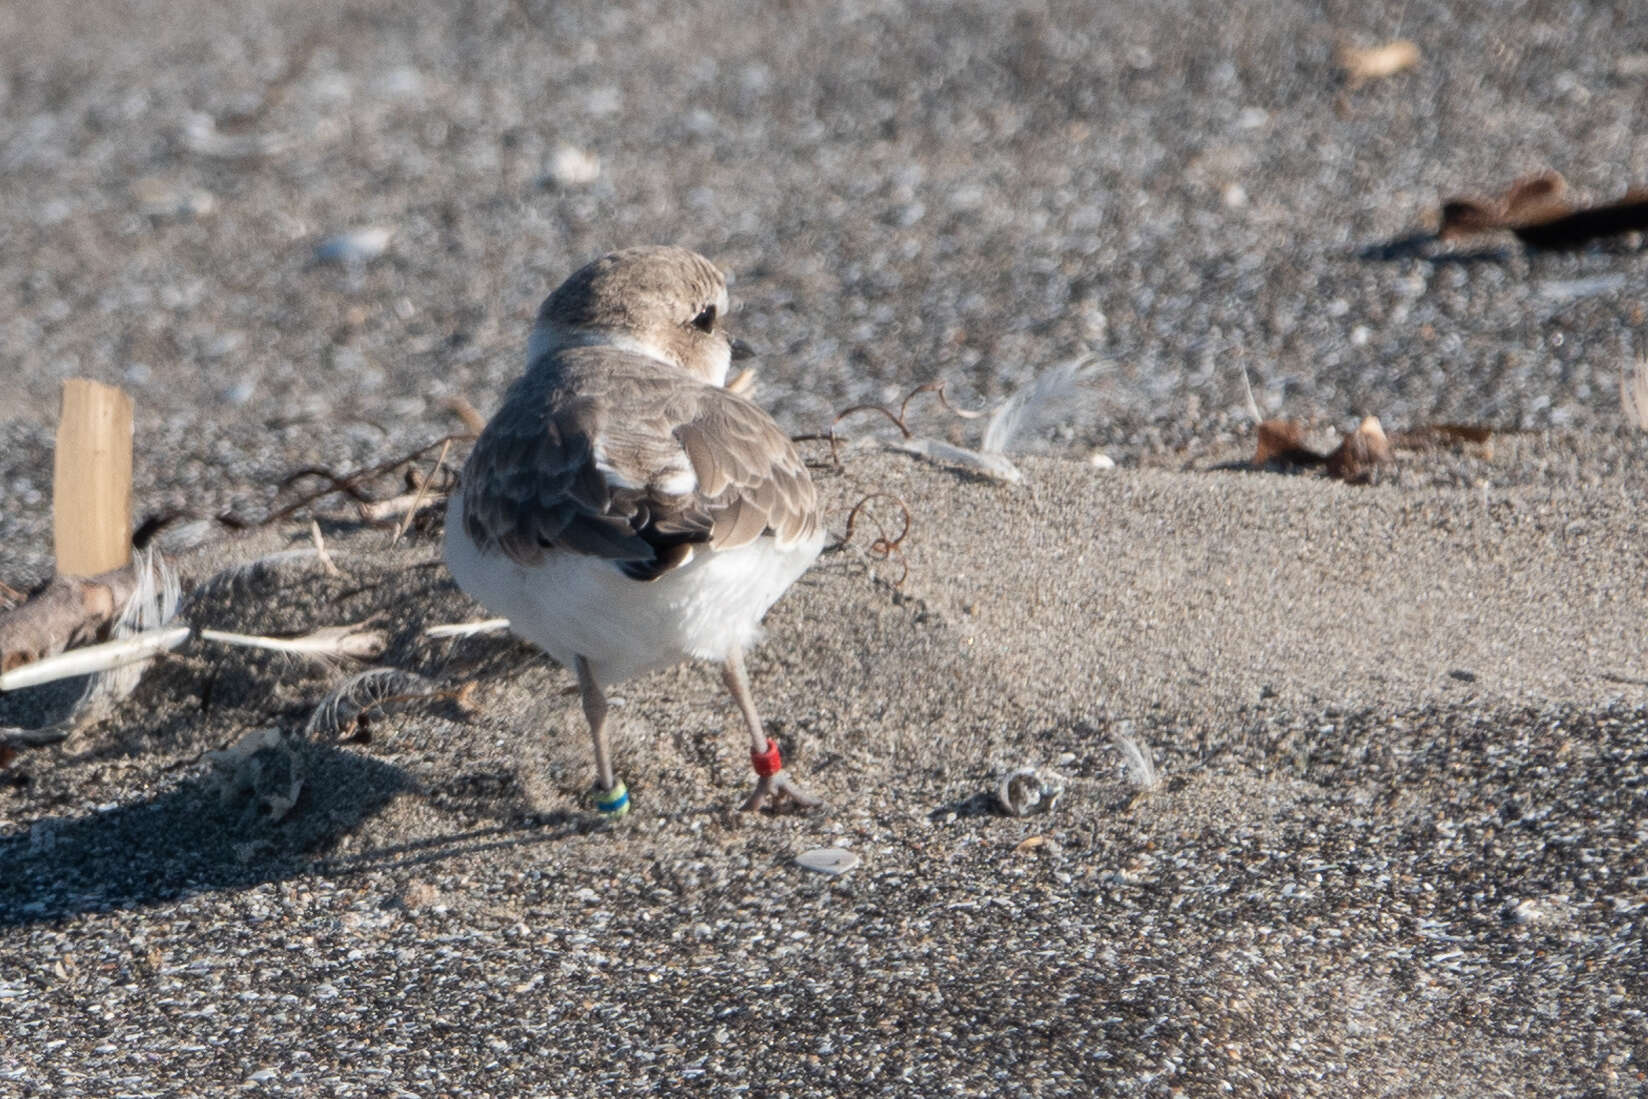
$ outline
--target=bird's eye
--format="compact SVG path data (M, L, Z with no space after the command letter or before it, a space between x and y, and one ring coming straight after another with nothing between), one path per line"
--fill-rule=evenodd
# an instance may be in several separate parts
M713 303L704 307L691 321L692 326L706 333L711 332L714 328L717 316L717 308Z

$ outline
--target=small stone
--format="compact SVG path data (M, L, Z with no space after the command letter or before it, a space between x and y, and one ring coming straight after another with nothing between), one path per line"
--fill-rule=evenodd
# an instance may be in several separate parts
M562 145L553 152L546 167L545 184L568 189L587 186L595 182L601 174L601 162L596 155L586 150L570 145Z
M811 849L796 856L796 863L806 869L831 876L838 876L846 873L856 867L861 861L860 856L849 850L831 847Z
M232 405L242 405L250 401L255 392L255 385L250 379L242 379L232 383L221 391L221 399L226 403Z
M317 262L353 267L363 266L382 255L386 250L394 234L392 227L370 226L355 229L327 238L316 246L314 254Z
M185 221L206 217L215 210L216 197L208 191L175 186L155 177L143 177L131 184L131 193L141 213L157 221Z

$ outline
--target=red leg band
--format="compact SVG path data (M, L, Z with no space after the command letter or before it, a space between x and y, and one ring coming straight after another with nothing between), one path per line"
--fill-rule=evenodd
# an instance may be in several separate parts
M765 752L751 751L751 764L759 777L768 777L773 775L781 770L783 765L779 749L775 741L768 738Z

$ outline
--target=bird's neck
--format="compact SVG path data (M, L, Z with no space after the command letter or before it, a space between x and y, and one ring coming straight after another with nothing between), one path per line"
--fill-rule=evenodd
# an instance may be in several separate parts
M698 378L708 384L719 387L724 385L730 368L730 356L723 356L725 361L705 363L701 369L695 369L663 346L630 333L591 327L569 328L541 321L530 333L527 352L527 362L529 372L548 356L565 349L583 347L606 347L644 356Z

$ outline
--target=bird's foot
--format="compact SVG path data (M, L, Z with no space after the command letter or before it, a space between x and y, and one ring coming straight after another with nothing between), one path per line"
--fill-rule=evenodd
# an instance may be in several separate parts
M803 810L812 810L825 805L822 800L808 793L781 771L774 774L760 776L755 790L742 805L742 811L755 811L767 807L777 808L787 800Z
M809 794L793 782L783 773L781 757L776 743L768 739L765 751L751 751L751 762L758 776L758 786L742 806L743 811L755 811L769 805L776 807L787 799L806 811L823 805L822 800Z

